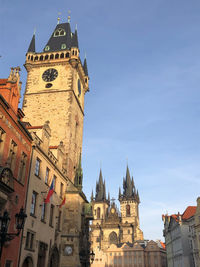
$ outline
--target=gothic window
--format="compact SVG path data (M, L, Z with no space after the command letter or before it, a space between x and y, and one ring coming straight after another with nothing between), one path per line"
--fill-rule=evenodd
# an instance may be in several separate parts
M59 58L59 54L56 54L55 57L55 59L58 59Z
M40 56L40 61L43 61L43 55Z
M53 186L55 192L56 189L56 182L57 178L54 174L53 179Z
M59 28L54 32L54 37L57 37L66 35L66 33L63 29Z
M110 245L113 244L117 244L118 242L118 240L117 235L114 231L110 233L109 237L109 241Z
M101 211L99 206L97 209L97 219L100 219L100 213Z
M33 61L33 56L31 56L31 61Z
M38 56L36 56L35 59L36 62L38 60Z
M127 204L126 207L126 216L130 216L130 205Z
M54 59L54 55L52 53L50 56L50 59Z
M64 58L64 54L63 52L60 56L60 58Z
M25 178L25 172L26 168L27 156L23 151L22 154L20 164L18 178L18 180L24 184Z
M49 56L47 55L45 55L45 60L47 60Z
M69 58L69 53L67 52L65 56L67 58Z
M61 213L62 215L61 211L59 211L58 218L57 226L57 230L59 230L60 232L61 226Z

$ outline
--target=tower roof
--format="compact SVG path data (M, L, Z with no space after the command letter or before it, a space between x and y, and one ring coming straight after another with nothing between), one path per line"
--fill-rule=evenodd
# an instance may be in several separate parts
M72 44L72 40L74 35L71 31L70 23L69 22L65 23L57 24L57 25L52 34L44 49L44 51L52 52L55 51L59 51L65 49L70 49ZM77 33L76 32L76 37L74 37L74 43L76 38L77 38L77 43L78 41Z
M103 183L103 178L101 169L100 168L99 180L96 184L96 194L95 201L105 201L106 199L106 189L105 180Z
M122 196L122 198L131 199L135 198L136 199L139 201L139 195L135 188L133 177L132 178L131 180L130 172L127 164L126 174L126 178L123 179L123 194L121 194L121 188L119 191L119 200Z
M32 38L27 52L35 52L35 33L34 33Z

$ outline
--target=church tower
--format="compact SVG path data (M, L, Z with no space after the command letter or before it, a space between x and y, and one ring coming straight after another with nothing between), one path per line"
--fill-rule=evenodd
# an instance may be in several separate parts
M49 40L46 44L42 52L36 52L35 47L35 34L34 34L26 55L25 67L27 71L27 80L23 104L23 110L25 114L24 121L30 122L31 125L38 126L43 125L45 121L49 120L51 129L51 146L58 146L61 140L65 146L66 158L66 167L68 177L74 182L76 170L80 165L79 158L82 151L83 122L84 116L84 101L85 93L89 91L87 62L85 57L84 63L82 64L79 54L78 34L76 28L74 32L71 31L70 18L68 18L68 22L64 23L58 23L55 28Z
M105 180L103 181L102 171L100 169L99 179L97 183L96 184L96 194L94 199L93 196L93 191L92 194L91 198L94 214L94 218L93 223L95 224L99 223L100 225L102 221L105 220L106 216L107 216L110 199L109 198L109 194L107 199L106 194L106 189Z
M123 179L123 194L121 194L121 188L119 188L119 198L120 204L121 216L122 224L126 225L131 224L133 228L133 235L132 239L135 240L143 240L143 233L140 229L139 220L139 206L138 208L140 201L139 194L135 187L133 178L133 176L131 180L129 169L127 165L126 176L127 177ZM124 242L126 242L126 239L129 239L130 230L129 232L128 230L123 233Z

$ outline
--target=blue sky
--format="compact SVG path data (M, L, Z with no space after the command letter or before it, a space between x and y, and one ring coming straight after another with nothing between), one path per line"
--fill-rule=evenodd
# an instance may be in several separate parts
M19 65L22 69L21 76L24 91L26 78L26 72L23 66L26 52L35 27L36 29L36 48L38 52L42 50L56 25L58 12L61 12L61 21L66 22L69 10L71 10L71 26L73 30L77 22L80 51L82 60L86 51L90 80L90 92L86 94L83 151L84 190L88 198L95 186L101 164L103 176L106 180L107 190L117 199L119 186L122 186L122 180L126 170L127 158L130 171L133 176L141 197L140 212L141 228L146 239L163 239L162 234L163 224L160 216L164 213L183 212L187 205L196 205L196 199L199 195L200 175L199 163L200 159L200 144L199 140L200 132L200 53L200 2L196 0L191 1L183 0L168 1L164 0L126 0L122 2L117 0L50 1L13 1L1 0L0 19L1 40L0 45L0 77L5 78L9 76L10 67Z

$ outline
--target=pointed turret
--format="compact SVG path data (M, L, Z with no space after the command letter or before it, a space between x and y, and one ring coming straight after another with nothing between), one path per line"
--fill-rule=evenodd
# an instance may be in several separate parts
M122 198L121 197L121 188L119 186L119 194L118 199Z
M35 33L34 33L31 41L27 52L28 54L30 52L35 53Z
M77 30L75 30L75 33L72 33L71 47L74 47L79 48L78 43L78 37Z
M92 189L91 198L91 202L94 200L93 191Z
M106 188L105 181L104 179L103 188L103 199L106 200Z
M108 200L106 198L106 187L105 180L103 183L103 178L101 168L100 170L99 179L97 183L96 184L96 192L95 201L104 201Z
M75 178L74 183L77 188L81 191L82 191L82 188L83 174L81 162L81 153L80 153L78 166L76 170Z
M110 193L108 191L108 202L110 202Z
M85 56L83 67L84 71L86 76L88 76L88 70L86 57Z
M134 181L133 176L131 180L130 172L127 164L126 174L126 178L123 178L123 196L121 193L121 198L125 199L123 198L130 199L137 198L136 189L134 183ZM120 199L120 196L119 197Z

